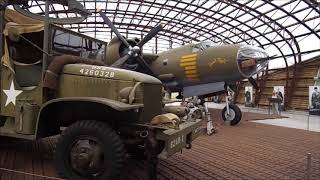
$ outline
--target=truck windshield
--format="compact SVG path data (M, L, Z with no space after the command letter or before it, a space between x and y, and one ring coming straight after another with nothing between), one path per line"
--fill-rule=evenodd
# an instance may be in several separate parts
M52 31L52 51L56 54L66 54L78 56L94 60L103 60L104 52L106 44L100 41L85 36L74 32L70 32L69 30L66 30L53 26Z

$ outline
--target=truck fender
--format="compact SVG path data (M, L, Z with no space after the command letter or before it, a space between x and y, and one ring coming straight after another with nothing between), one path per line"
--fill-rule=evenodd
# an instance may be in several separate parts
M49 121L44 119L43 116L46 116L49 111L55 107L69 103L70 104L74 103L77 104L86 103L95 104L101 106L108 107L108 108L116 111L121 112L139 109L143 108L143 104L128 104L124 103L114 100L105 98L91 97L67 97L65 98L59 98L53 99L43 104L43 105L40 110L37 118L36 131L37 138L41 137L45 137L53 135L56 135L59 130L59 125L57 121ZM44 127L46 127L46 131L53 131L51 132L39 132L39 128L40 130Z

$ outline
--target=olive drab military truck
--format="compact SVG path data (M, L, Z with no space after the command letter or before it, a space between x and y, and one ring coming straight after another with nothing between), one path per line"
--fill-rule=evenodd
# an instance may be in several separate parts
M4 36L1 72L1 120L0 135L23 139L34 140L63 133L58 140L55 152L55 163L57 171L62 178L69 179L115 179L119 174L127 154L146 158L150 163L150 173L154 175L157 157L167 158L185 148L190 148L192 141L200 135L201 121L197 119L183 119L172 113L163 113L162 95L163 87L159 80L151 76L137 72L104 66L103 58L105 51L106 43L60 27L50 24L47 34L45 34L43 22L25 17L14 11L6 10L6 23L4 29ZM43 51L44 42L48 43L48 52ZM49 38L44 41L44 37Z

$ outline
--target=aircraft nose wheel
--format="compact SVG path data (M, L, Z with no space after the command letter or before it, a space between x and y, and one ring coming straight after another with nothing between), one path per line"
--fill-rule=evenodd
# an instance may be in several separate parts
M232 126L236 125L241 121L242 115L240 108L238 106L231 104L229 106L229 112L228 114L227 107L224 107L222 111L222 117L224 121L230 121L230 125Z
M235 111L232 109L229 110L229 115L227 111L225 111L224 116L226 119L226 121L230 121L234 120L235 116Z

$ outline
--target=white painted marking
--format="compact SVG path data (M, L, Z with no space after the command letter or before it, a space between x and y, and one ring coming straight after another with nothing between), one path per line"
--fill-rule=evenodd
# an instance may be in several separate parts
M12 80L11 85L9 90L3 90L4 92L7 96L7 98L5 106L6 106L12 102L15 106L16 102L16 97L24 91L18 90L15 89L13 81Z

